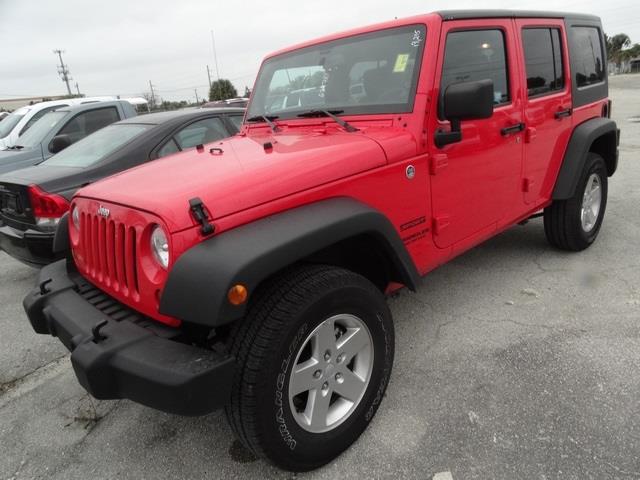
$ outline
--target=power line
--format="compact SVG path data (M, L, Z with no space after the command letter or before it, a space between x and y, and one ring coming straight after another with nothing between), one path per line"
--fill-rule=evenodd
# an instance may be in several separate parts
M58 72L66 86L67 87L68 95L72 96L71 88L69 83L72 78L69 74L69 70L68 65L65 65L62 58L62 54L65 50L58 49L54 49L53 52L58 55L60 61L60 65L58 67Z

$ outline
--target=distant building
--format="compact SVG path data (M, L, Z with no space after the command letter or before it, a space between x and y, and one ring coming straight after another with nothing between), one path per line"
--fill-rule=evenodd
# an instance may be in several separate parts
M4 110L7 111L12 111L21 107L37 103L44 101L59 100L65 98L65 96L41 96L39 97L30 97L20 98L4 99L0 99L0 111Z

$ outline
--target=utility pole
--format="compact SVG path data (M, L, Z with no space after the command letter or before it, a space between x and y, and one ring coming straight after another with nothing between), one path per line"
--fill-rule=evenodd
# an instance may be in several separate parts
M217 57L214 35L213 30L211 30L211 35L213 51L215 65L216 71L216 79L218 80L220 79L218 66Z
M153 88L153 85L150 79L149 83L151 94L151 101L152 104L151 107L152 110L155 106L156 101L155 100L155 96Z
M196 100L196 104L199 104L199 99L197 89L198 88L194 89Z
M76 80L75 85L78 97L79 96L81 95L79 88L78 82Z
M60 61L60 65L58 67L58 72L62 79L66 84L68 95L72 96L71 88L69 83L72 78L69 74L70 73L67 65L64 64L62 57L62 53L64 53L64 50L58 49L54 49L53 52L58 55Z
M212 85L210 72L209 65L206 66L207 71L209 86L210 90Z

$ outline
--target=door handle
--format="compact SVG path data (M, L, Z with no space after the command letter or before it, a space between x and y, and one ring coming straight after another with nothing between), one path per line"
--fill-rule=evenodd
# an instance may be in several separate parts
M554 113L554 117L557 119L560 119L564 117L568 117L572 115L572 109L570 108L567 109L558 111Z
M501 129L501 135L506 136L513 133L517 133L522 131L526 128L524 123L519 123L514 125L507 127Z

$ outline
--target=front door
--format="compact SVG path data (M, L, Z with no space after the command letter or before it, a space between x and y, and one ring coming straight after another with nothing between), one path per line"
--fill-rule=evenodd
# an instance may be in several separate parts
M570 79L567 68L568 60L563 20L555 19L524 19L516 21L517 31L523 52L522 81L525 86L525 121L527 129L525 133L523 180L524 201L529 204L538 202L550 194L554 179L551 175L557 171L572 129L571 90Z
M523 115L519 84L517 53L512 20L495 18L489 25L487 21L467 20L443 22L435 90L441 99L445 89L452 83L492 79L494 86L494 112L492 117L487 119L462 121L462 140L439 149L432 143L431 170L433 223L434 241L439 248L445 248L462 241L473 242L473 238L488 236L503 218L517 215L518 210L522 209L521 176L523 145ZM449 122L439 115L440 106L434 104L430 116L430 132L440 129L450 130Z

